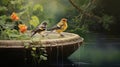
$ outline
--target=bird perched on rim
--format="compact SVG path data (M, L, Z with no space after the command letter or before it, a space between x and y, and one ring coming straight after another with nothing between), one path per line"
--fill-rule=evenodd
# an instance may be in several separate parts
M42 35L44 38L44 34L43 36L42 34L44 32L47 30L47 22L43 22L35 28L32 32L31 38L32 37L37 33L38 33Z
M49 31L54 31L58 33L59 34L61 35L59 36L65 36L61 33L64 31L68 28L67 21L67 19L66 18L62 18L58 24L49 29Z

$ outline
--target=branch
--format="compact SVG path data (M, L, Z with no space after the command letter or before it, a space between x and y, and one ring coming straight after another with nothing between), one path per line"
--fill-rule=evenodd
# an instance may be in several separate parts
M72 0L69 0L69 1L73 6L74 7L81 13L83 13L83 10L76 5Z
M73 8L74 7L81 13L90 18L94 18L100 20L102 19L100 17L95 15L92 13L85 13L84 10L83 10L79 7L71 0L68 1L72 4ZM92 0L90 4L88 5L93 4L97 1L96 0Z

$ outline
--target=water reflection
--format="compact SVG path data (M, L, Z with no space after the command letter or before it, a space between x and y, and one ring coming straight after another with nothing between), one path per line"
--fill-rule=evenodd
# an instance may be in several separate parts
M86 37L88 37L80 48L71 55L68 59L74 63L76 65L85 67L84 66L90 67L91 66L95 66L99 67L97 66L101 67L106 66L104 67L108 66L110 67L115 66L113 67L118 66L120 66L120 57L119 59L120 55L120 48L119 50L120 46L120 35L113 35L107 34L95 33L93 35L93 33L88 36Z

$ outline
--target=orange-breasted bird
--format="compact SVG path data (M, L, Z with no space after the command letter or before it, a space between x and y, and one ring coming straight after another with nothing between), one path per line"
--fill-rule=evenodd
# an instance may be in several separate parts
M44 38L44 35L42 35L42 31L43 32L47 30L47 22L43 22L35 28L32 32L32 33L31 37L35 35L37 33L41 34Z
M59 36L65 36L61 33L64 31L68 28L67 21L67 19L66 18L62 18L58 24L49 29L50 31L54 31L58 33L59 34L61 35Z

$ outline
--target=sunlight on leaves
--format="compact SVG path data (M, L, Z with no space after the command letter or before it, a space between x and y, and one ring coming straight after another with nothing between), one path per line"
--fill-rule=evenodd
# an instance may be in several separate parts
M30 20L30 24L35 27L39 24L39 20L37 16L32 16L31 18L33 19Z
M34 11L38 10L43 11L43 6L39 4L35 5L33 9Z

